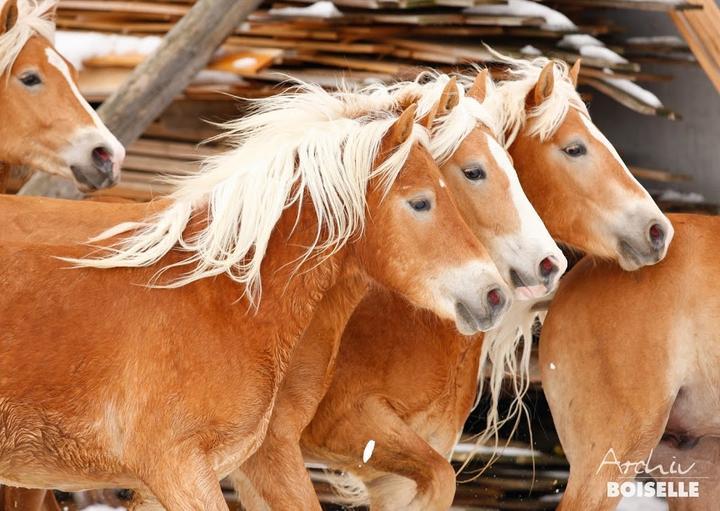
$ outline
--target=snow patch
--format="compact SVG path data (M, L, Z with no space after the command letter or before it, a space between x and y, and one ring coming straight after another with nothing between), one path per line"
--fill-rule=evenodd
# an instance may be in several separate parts
M508 0L507 5L497 4L491 4L472 7L462 11L467 14L527 17L542 17L546 22L542 25L542 29L558 31L573 31L579 28L566 16L560 12L549 7L527 0Z
M343 13L330 1L323 0L316 2L309 6L305 7L287 7L270 9L269 14L273 16L293 17L294 16L300 17L323 18L335 18L342 17Z
M605 46L603 42L588 34L566 34L556 45L563 48L569 48L577 50L585 46L594 46L603 47Z
M600 60L612 64L625 64L629 62L624 58L613 51L605 47L593 46L582 46L579 50L580 55L584 57Z
M55 45L58 52L73 64L76 69L81 70L84 61L93 58L111 55L151 55L162 42L162 38L157 36L145 36L145 37L98 33L94 32L76 32L59 30L56 34Z
M542 52L538 49L531 45L527 45L520 49L521 53L526 56L541 56Z
M646 89L643 88L631 81L626 79L608 78L603 78L603 81L621 90L637 99L637 100L654 108L663 108L663 104L656 95Z
M682 192L672 189L668 189L659 194L659 199L662 200L675 201L689 203L701 203L705 201L705 199L703 195L696 192L690 192L686 193Z

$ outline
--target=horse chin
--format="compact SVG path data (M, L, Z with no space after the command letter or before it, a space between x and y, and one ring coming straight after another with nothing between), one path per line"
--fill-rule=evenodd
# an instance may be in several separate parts
M625 240L620 240L618 247L618 256L617 260L620 267L626 271L635 271L643 267L653 265L659 262L663 259L663 254L657 251L643 252L638 250Z
M528 301L537 299L548 295L550 291L546 286L542 285L535 285L531 286L516 287L514 290L515 298L520 301Z

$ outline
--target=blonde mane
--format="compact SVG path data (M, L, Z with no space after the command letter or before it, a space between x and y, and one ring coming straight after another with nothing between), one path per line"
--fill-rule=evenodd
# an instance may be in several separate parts
M551 61L543 57L527 60L508 57L491 50L497 61L508 66L508 77L496 85L498 91L494 96L495 118L502 127L502 131L499 135L506 148L510 147L520 131L527 125L529 136L537 136L544 142L555 133L564 120L570 108L574 108L589 116L587 109L570 77L568 65L564 61L553 60L554 86L552 94L540 105L534 107L528 111L526 107L526 98L535 86L544 67Z
M18 0L18 19L14 26L6 33L0 35L0 75L4 75L10 71L20 53L31 37L37 35L52 43L54 39L55 27L52 17L57 0ZM8 0L0 0L0 10L1 10Z
M440 165L444 164L457 150L466 137L480 124L485 125L497 139L502 132L500 124L496 122L489 98L495 96L495 86L491 79L487 82L486 100L481 103L475 99L466 95L464 87L458 84L457 91L459 97L457 105L448 112L437 116L431 129L430 150L434 160ZM368 95L385 108L392 109L410 101L417 101L416 119L420 120L430 113L440 99L447 84L451 80L451 76L431 70L427 70L419 75L414 81L397 82L388 86L375 84L361 90L360 93Z
M383 138L398 117L386 111L378 111L374 101L360 95L332 94L315 85L301 84L289 92L254 101L249 115L228 124L224 136L233 146L226 153L206 160L200 172L179 182L171 206L146 222L122 224L105 232L94 240L105 239L130 231L135 231L108 251L107 257L72 260L77 265L97 268L144 267L155 264L176 247L191 254L178 265L189 267L185 275L163 286L178 287L203 278L225 274L245 287L245 296L256 305L261 293L260 269L274 228L284 211L292 205L300 205L303 197L309 198L317 218L316 238L297 265L318 251L328 254L339 249L365 227L367 182L376 179L386 193L405 163L415 142L427 143L427 132L416 124L412 135L378 166L374 164ZM196 212L207 212L209 221L198 233L186 237L186 228Z

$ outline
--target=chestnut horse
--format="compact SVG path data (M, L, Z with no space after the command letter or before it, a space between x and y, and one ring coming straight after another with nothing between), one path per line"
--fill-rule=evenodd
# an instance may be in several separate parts
M693 481L697 485L698 497L678 496L668 498L671 511L708 511L717 509L720 496L720 347L718 329L720 322L720 295L717 288L720 277L720 218L690 215L670 215L675 228L675 241L663 263L628 274L609 262L584 258L563 282L551 306L541 335L540 354L543 384L560 438L570 464L570 479L559 508L564 511L586 511L615 510L619 500L608 487L634 481L637 463L644 471L643 482L652 477L660 484L674 485L676 490L690 492Z
M308 86L299 91L259 101L254 113L232 124L230 135L235 148L206 162L203 172L182 182L169 205L151 218L119 225L104 233L94 258L82 257L88 248L17 241L0 246L2 269L0 333L0 482L16 486L65 489L127 487L137 490L139 509L228 510L217 480L239 466L262 442L276 395L294 345L325 296L345 280L357 275L391 288L467 330L497 322L511 299L488 255L461 218L427 149L426 131L414 123L415 105L399 116L347 104L318 88ZM65 255L81 269L60 271L67 264L51 257Z
M92 108L81 95L76 84L77 77L71 65L53 49L55 0L0 0L0 192L5 190L10 166L19 165L73 179L80 190L89 191L112 186L118 181L125 150L104 125Z
M486 104L495 93L493 84L485 70L478 74L467 94L449 76L427 73L419 78L429 80L426 84L406 82L369 91L378 101L384 100L389 107L398 102L419 100L418 116L423 118L431 112L439 112L431 134L432 156L440 163L444 182L474 233L489 250L502 274L514 286L516 296L523 297L552 290L566 267L566 261L524 195L506 152L496 140L497 125ZM302 432L312 418L330 382L342 332L351 313L366 291L366 286L357 281L353 295L333 296L327 301L327 310L317 313L296 349L275 406L266 438L261 447L232 477L246 509L321 509L305 468L299 443Z
M496 331L468 338L457 334L450 323L418 310L387 292L378 290L368 294L356 309L344 333L331 387L302 437L302 449L309 458L318 459L361 480L365 487L356 487L357 503L369 501L372 509L412 510L447 509L454 498L456 475L448 461L478 394L478 377L488 358L492 363L490 388L493 405L488 415L489 432L481 440L496 436L501 421L496 410L501 381L508 371L516 377L517 400L509 420L520 418L522 393L526 390L530 343L523 343L520 368L515 360L519 330L527 334L534 318L532 302L516 303ZM610 144L592 123L575 87L579 63L570 70L563 64L539 59L532 62L511 61L511 79L498 85L498 110L523 189L556 239L599 256L621 262L628 270L662 260L674 232L670 223L628 171ZM371 439L376 447L367 463L356 462Z

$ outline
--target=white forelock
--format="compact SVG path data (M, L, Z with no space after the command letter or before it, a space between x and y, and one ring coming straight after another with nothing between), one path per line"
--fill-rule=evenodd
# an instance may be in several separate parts
M17 58L29 39L35 35L42 37L52 43L54 38L55 25L50 16L58 0L18 0L18 19L15 25L6 33L0 35L0 75L4 75L10 71ZM0 11L4 7L9 0L0 0Z
M464 87L458 82L457 91L459 103L447 113L436 117L432 127L430 150L435 161L441 165L454 154L467 136L480 124L486 125L497 138L501 133L501 128L495 117L495 113L488 105L488 99L496 94L492 80L488 79L487 83L486 100L481 103L475 99L466 95ZM416 119L420 120L428 114L438 102L447 84L452 78L448 75L429 70L419 75L415 81L398 82L388 86L374 84L361 91L373 97L386 108L392 108L411 100L417 101Z
M565 118L570 108L575 108L587 116L587 109L570 78L569 69L566 63L558 60L553 60L554 89L550 97L530 110L526 109L526 99L537 83L541 72L549 60L543 57L527 60L508 57L491 50L498 61L508 66L509 77L496 85L497 91L491 103L495 111L494 116L502 127L501 139L507 149L512 143L522 128L527 126L529 136L537 136L544 142L555 133Z
M254 101L249 114L226 125L227 131L223 136L233 147L224 154L207 159L198 174L180 180L171 206L146 222L123 224L107 231L94 240L105 239L132 230L132 234L111 249L107 257L70 260L81 266L105 268L116 267L143 267L155 264L176 246L191 254L179 264L190 268L184 275L165 286L178 287L199 279L224 273L245 286L245 296L254 304L261 293L260 270L273 231L284 210L306 197L310 199L318 220L315 239L304 255L303 261L318 249L326 255L338 249L364 228L367 184L376 178L386 193L405 164L415 141L428 145L427 131L416 125L412 135L376 168L375 162L383 138L398 116L376 108L376 102L367 96L344 93L331 94L316 85L300 84L290 92ZM193 215L207 212L208 224L189 238L184 233Z

